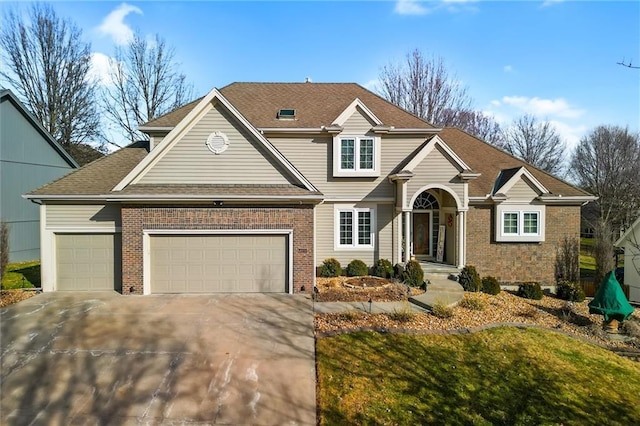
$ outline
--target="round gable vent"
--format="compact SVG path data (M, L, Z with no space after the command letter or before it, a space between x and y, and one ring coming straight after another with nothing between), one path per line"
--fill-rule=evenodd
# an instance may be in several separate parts
M229 141L227 135L219 131L215 131L209 135L205 144L208 148L211 151L215 154L220 154L226 150L229 145Z

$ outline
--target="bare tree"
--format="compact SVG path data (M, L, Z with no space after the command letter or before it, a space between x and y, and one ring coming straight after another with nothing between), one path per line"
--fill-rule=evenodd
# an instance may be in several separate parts
M110 84L104 91L103 103L108 119L132 141L147 138L138 130L138 126L154 119L186 103L192 97L192 86L186 82L186 76L178 71L178 65L175 61L175 51L167 46L165 40L158 35L150 42L137 32L125 47L116 49L115 59L111 61Z
M637 217L640 210L640 141L639 135L618 126L599 126L583 138L572 154L571 165L571 172L576 182L584 189L599 197L596 203L599 208L599 218L609 224L615 230L627 227Z
M499 124L490 116L486 115L479 111L460 111L455 117L452 123L447 125L457 127L481 139L497 146L503 146L503 132Z
M561 139L553 126L548 122L538 122L534 116L529 115L525 115L514 120L511 126L505 130L504 135L503 147L506 151L539 168L553 174L559 174L562 172L566 148L566 144Z
M640 69L640 66L637 66L633 65L631 60L630 60L627 62L626 63L624 59L621 61L617 62L617 64L622 66L634 69Z
M406 62L402 64L390 64L382 68L379 78L381 83L381 95L391 102L428 121L439 126L456 125L459 114L471 112L471 100L467 93L466 87L462 86L455 76L449 74L442 58L437 57L425 58L421 52L417 49L406 55Z
M11 9L5 14L0 32L0 45L2 49L3 65L0 74L15 90L25 105L52 135L57 140L65 146L86 142L98 142L101 136L99 116L96 99L96 83L88 77L91 57L90 44L82 42L82 31L69 20L59 18L50 5L37 3L32 6L26 23L16 9Z

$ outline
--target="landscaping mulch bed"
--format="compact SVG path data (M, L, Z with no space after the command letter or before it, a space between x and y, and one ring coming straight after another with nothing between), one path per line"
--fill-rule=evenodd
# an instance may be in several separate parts
M493 324L506 324L521 323L555 329L571 335L582 337L603 345L636 350L640 348L640 335L637 331L632 334L637 334L633 340L625 342L609 341L602 328L603 316L589 314L587 305L589 300L579 303L572 303L547 295L541 300L524 299L508 291L503 291L496 296L480 293L465 292L465 297L478 300L485 307L480 311L459 306L453 307L453 315L449 318L440 318L430 313L416 313L408 315L370 314L359 312L324 314L315 314L315 325L318 333L327 334L342 330L375 329L384 330L401 329L409 331L446 332L453 330L465 331ZM640 331L640 313L638 308L628 321Z
M357 277L347 277L342 276L331 278L317 278L316 285L318 289L317 302L334 302L338 301L349 302L367 302L371 300L375 302L403 301L408 299L408 287L400 282L383 278L371 276ZM424 293L424 290L416 288L410 288L412 296Z
M37 291L29 290L13 289L15 290L0 290L0 308L10 305L29 298L36 295Z

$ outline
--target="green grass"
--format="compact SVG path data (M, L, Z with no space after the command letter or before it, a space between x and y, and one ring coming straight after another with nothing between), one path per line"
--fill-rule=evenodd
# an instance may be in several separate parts
M34 261L12 263L8 264L4 275L2 278L2 289L28 288L39 287L41 282L40 269L40 260Z
M640 420L640 364L620 357L604 349L547 330L509 328L505 327L467 335L425 336L368 333L364 332L317 339L317 348L319 416L321 424L334 425L429 424L523 425L533 424L596 425L637 424Z

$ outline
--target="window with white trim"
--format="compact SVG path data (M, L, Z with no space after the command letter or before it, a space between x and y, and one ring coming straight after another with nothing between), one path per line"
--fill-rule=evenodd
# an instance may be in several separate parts
M373 234L374 230L374 210L370 208L343 207L336 207L336 248L343 248L347 249L352 248L358 249L361 248L373 248L373 244L374 238Z
M545 211L544 206L538 205L498 205L496 211L496 241L501 242L539 242L544 241L544 217Z
M334 139L334 176L376 177L380 175L379 167L380 161L379 157L380 143L379 137L369 136L336 136Z

